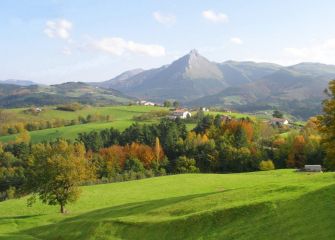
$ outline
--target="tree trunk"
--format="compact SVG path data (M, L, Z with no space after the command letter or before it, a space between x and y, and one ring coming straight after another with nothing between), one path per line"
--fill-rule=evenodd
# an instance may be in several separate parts
M65 209L63 204L61 204L60 207L60 211L63 215L65 213Z

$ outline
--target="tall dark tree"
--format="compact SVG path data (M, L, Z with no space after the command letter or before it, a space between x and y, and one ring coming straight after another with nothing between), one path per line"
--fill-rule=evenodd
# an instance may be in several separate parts
M273 117L278 118L283 118L283 113L278 110L275 110L272 115Z
M174 101L173 103L173 107L177 108L180 107L180 103L178 101Z

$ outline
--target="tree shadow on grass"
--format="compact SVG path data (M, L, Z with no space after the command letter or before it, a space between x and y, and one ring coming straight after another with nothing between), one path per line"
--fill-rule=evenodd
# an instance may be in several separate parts
M14 239L16 235L19 239L25 239L19 236L30 236L36 239L85 239L95 233L101 224L109 224L111 229L116 226L122 224L126 224L122 220L123 217L133 216L136 220L136 215L149 213L151 211L181 202L209 196L215 194L219 194L223 191L213 192L183 196L147 201L131 203L96 210L81 214L74 217L70 217L56 223L24 230L16 233L13 233L5 237L0 236L0 240L9 238ZM23 215L18 217L24 217Z
M0 221L3 220L9 220L14 219L12 220L19 219L25 219L32 218L45 215L46 214L34 214L32 215L26 215L16 216L12 216L0 217Z
M306 193L296 198L277 201L263 201L225 209L197 213L196 208L192 214L173 219L158 219L160 210L165 207L194 199L206 201L207 196L222 193L214 192L162 199L121 205L97 210L66 219L60 222L19 232L19 236L28 236L37 239L121 239L129 240L170 239L236 239L267 239L282 240L284 232L289 237L284 239L332 239L335 233L335 228L332 227L335 219L334 203L335 185L330 185ZM153 210L157 212L156 219L150 219ZM149 216L143 221L139 218ZM304 206L302 211L300 206ZM323 237L319 237L321 232Z

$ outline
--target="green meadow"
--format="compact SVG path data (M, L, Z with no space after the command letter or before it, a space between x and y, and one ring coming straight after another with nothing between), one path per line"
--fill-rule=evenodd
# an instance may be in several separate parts
M61 119L70 120L78 118L80 116L86 116L90 114L110 115L112 121L108 122L98 122L83 124L54 128L32 131L30 132L30 136L33 143L40 142L46 140L53 140L59 138L64 138L73 140L77 138L78 133L87 132L94 130L100 130L112 127L121 130L123 130L135 122L132 117L153 111L157 111L165 109L160 107L140 106L111 106L109 107L88 107L74 112L57 110L53 107L46 107L41 113L36 116L23 113L24 109L13 109L8 110L15 113L20 118L25 118L27 121ZM15 140L16 135L8 135L6 136L1 136L0 141L5 142L9 142ZM157 118L152 121L147 121L141 122L142 124L157 121Z
M38 202L31 207L27 207L25 198L0 202L0 239L130 239L247 239L270 239L274 240L293 239L315 240L332 239L335 234L334 224L335 220L335 173L300 173L290 169L261 172L230 174L189 174L168 176L125 182L82 187L82 196L76 203L67 206L68 214L64 215L60 214L57 206L47 206Z
M97 107L88 106L83 109L74 112L57 110L55 107L44 107L42 112L37 115L28 114L23 111L28 108L18 108L6 110L7 111L15 114L18 119L24 119L25 122L32 122L42 120L51 120L58 119L71 120L76 119L80 116L86 117L88 114L109 115L111 120L110 122L98 122L83 124L54 128L33 131L29 132L32 143L35 143L47 140L54 140L58 138L63 138L72 140L76 139L79 133L85 132L89 132L93 130L100 130L113 127L121 131L128 127L135 122L133 118L142 114L154 111L168 110L168 108L160 107L132 105L134 106L119 106ZM0 136L0 142L5 142L3 143L14 141L17 135L12 135ZM147 121L140 121L139 124L149 124L158 122L158 118ZM188 130L194 129L195 125L196 124L187 124Z
M131 119L135 115L142 114L147 112L166 109L166 108L161 107L145 106L133 105L131 106L112 106L102 107L92 106L88 106L80 110L74 111L64 111L58 110L52 106L42 107L43 111L37 115L27 114L23 112L28 108L23 108L9 109L10 112L16 113L19 118L23 118L29 120L44 120L61 119L70 120L78 118L80 115L85 117L89 114L110 115L112 120L116 120Z

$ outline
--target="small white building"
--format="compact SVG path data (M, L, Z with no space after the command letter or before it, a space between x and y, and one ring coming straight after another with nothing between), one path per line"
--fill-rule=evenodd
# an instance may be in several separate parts
M209 109L205 107L203 107L200 109L204 112L209 112Z
M273 118L270 120L270 124L276 126L285 126L289 124L289 121L287 119L279 118Z
M192 115L189 111L182 109L176 109L176 110L172 112L172 113L169 117L170 119L174 119L178 118L185 119L192 116Z
M142 105L147 106L155 106L156 104L152 102L146 102Z
M322 166L320 165L305 165L304 167L304 171L309 172L322 172Z
M155 103L143 100L142 100L135 102L139 105L150 106L156 106L156 104Z

